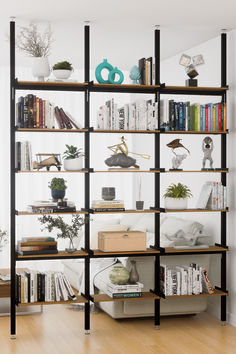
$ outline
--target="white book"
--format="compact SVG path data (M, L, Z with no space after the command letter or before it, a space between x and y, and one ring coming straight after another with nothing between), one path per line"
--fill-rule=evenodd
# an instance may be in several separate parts
M29 302L28 299L28 280L27 276L23 275L24 277L24 303L28 303Z
M152 130L153 115L152 100L148 100L150 101L147 101L147 128L148 130Z
M55 301L60 301L60 292L58 280L58 273L56 273L54 274L55 286Z
M49 120L50 124L50 128L48 129L54 129L55 127L55 105L54 103L50 103L50 118Z
M64 301L67 301L68 299L68 295L64 282L61 272L60 274L59 272L58 276L59 280L59 284L63 298Z
M135 106L133 104L129 104L129 130L134 130L136 129L135 122Z
M51 129L50 126L50 104L49 100L45 100L45 127Z
M97 112L97 129L104 129L104 123L103 114L102 107L100 107L100 108Z
M30 302L33 303L34 301L34 285L35 281L34 276L34 272L32 271L30 271L30 279L29 277L30 281Z
M137 288L137 287L141 289L142 288L144 287L144 284L139 282L137 282L134 284L128 284L122 285L114 284L110 282L108 282L107 285L108 286L113 289L116 290L121 290L132 289Z
M224 198L223 209L226 209L227 207L227 187L225 186L223 186Z
M212 192L213 187L213 183L211 182L207 182L202 186L201 190L196 206L196 208L201 209L205 209L207 206L208 201Z
M154 102L153 105L153 110L152 125L152 130L158 129L158 102Z
M76 298L76 296L72 288L70 283L69 282L67 278L63 273L62 275L65 285L66 288L68 293L69 293L69 295L74 301Z
M124 107L124 130L129 130L129 104L125 104Z
M114 104L114 128L115 130L119 130L120 129L119 124L119 117L118 108L117 104Z
M167 296L171 296L173 295L172 292L172 280L171 273L171 269L167 269Z
M199 267L199 293L202 293L203 292L202 285L202 267Z
M181 295L181 273L178 269L177 271L177 294L178 296Z

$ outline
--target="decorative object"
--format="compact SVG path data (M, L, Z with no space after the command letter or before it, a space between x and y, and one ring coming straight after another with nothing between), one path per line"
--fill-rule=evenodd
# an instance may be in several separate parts
M53 71L53 75L58 79L68 79L70 76L73 70L72 64L67 61L62 61L64 62L59 62L55 64L54 64L52 69Z
M65 249L66 252L71 253L75 252L77 250L74 246L73 242L74 238L80 237L79 236L79 231L83 225L87 223L90 217L86 216L84 218L79 215L72 215L71 222L71 224L69 224L64 222L62 217L61 216L55 217L45 215L42 217L38 218L39 222L45 226L43 230L47 229L50 234L54 229L58 230L57 233L57 237L60 238L65 239L69 239L69 247Z
M51 193L52 197L54 200L63 199L65 196L65 191L67 187L65 183L66 181L62 178L53 178L49 184L49 188L51 189Z
M127 268L121 265L115 265L112 269L109 275L109 277L110 281L114 284L123 285L127 284L130 276L130 274Z
M138 80L141 78L141 74L139 69L136 65L131 68L129 76L132 81L132 84L139 84Z
M129 156L128 155L129 153L133 154L138 155L146 159L150 159L150 155L131 152L129 152L127 144L125 143L125 139L123 135L120 140L123 141L119 144L108 146L108 150L109 149L114 152L112 156L105 160L105 164L110 167L116 166L114 167L118 166L122 168L126 168L133 167L138 168L140 167L136 164L136 160Z
M123 74L117 67L113 68L113 66L109 63L108 63L107 59L104 59L103 62L98 65L95 71L95 75L98 82L98 83L105 84L120 84L122 83L124 79L124 75ZM108 70L108 80L104 80L102 76L102 72L104 69ZM115 77L117 73L119 76L119 80L117 81L115 81Z
M0 227L0 251L1 253L4 247L8 242L8 234L6 230L2 230Z
M33 60L32 69L33 75L38 78L39 81L44 81L44 77L50 76L50 69L48 61L48 56L50 52L51 46L53 41L51 28L49 25L42 36L38 31L37 24L32 23L27 27L21 27L18 34L16 38L16 48L34 58Z
M136 209L139 210L143 210L144 206L144 201L141 200L141 195L142 181L140 176L139 183L139 199L140 200L136 201Z
M63 156L64 160L64 169L73 171L76 170L81 170L83 167L83 161L82 156L83 158L84 154L81 150L83 149L80 149L75 146L66 144L66 146L67 150L65 151Z
M114 200L115 198L115 187L102 187L102 199L108 201Z
M204 64L204 60L202 55L198 55L191 57L183 53L180 59L179 64L185 67L185 70L190 79L186 80L186 86L197 86L197 79L194 79L195 77L199 75L196 69L196 65L197 66Z
M213 170L213 160L211 155L212 155L213 150L214 146L213 145L213 141L211 137L208 136L204 138L202 142L202 150L204 155L203 159L202 164L203 165L202 170ZM210 166L210 168L205 168L206 162L208 159Z
M129 282L130 284L134 284L138 282L139 280L139 275L136 268L136 261L134 260L130 260L131 265L130 269L130 273Z
M187 186L180 183L176 184L172 183L166 190L166 191L163 197L164 197L165 201L165 208L168 209L187 209L188 198L192 197L191 191L190 190Z
M167 144L168 147L172 149L171 150L174 154L175 155L172 159L172 169L169 170L183 170L178 168L180 167L180 166L182 162L187 156L186 154L179 155L178 156L174 150L178 148L182 148L188 151L189 155L190 153L190 151L180 143L180 140L183 140L181 139L176 139Z
M46 167L47 171L51 170L50 169L50 167L54 166L57 167L58 171L62 170L61 169L61 155L56 153L39 153L37 154L36 155L36 160L38 161L33 161L33 169L35 169L39 170L45 167ZM50 156L45 159L43 159L41 158L45 156Z

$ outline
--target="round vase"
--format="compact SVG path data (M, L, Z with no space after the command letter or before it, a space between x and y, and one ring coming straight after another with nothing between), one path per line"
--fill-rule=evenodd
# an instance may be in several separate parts
M65 196L65 190L51 190L51 194L52 198L56 200L59 199L63 199Z
M69 78L71 74L71 70L59 69L55 69L57 70L53 70L53 74L56 78L57 79L67 79Z
M102 199L108 201L114 200L115 198L115 187L102 187Z
M81 157L73 159L64 159L64 169L70 171L81 170L83 167L83 161Z
M50 74L50 69L48 59L47 57L33 57L32 60L32 72L33 76L37 78L39 82L40 81L44 81L44 78L49 76Z
M171 198L167 197L166 199L165 197L165 201L164 203L165 209L174 209L178 210L187 209L188 203L188 198Z
M109 277L110 281L114 284L123 285L127 284L128 280L129 280L130 274L127 268L124 267L120 265L117 265L113 267L109 275Z

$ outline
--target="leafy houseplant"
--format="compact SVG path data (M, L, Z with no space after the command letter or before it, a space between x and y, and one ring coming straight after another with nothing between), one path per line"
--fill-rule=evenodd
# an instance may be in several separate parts
M54 76L58 79L68 79L70 77L71 73L73 70L72 64L67 61L62 61L64 62L59 62L53 65L53 72Z
M0 227L0 252L2 251L3 247L7 244L8 240L8 234L6 230L2 230Z
M78 233L82 226L88 222L89 218L90 217L86 216L84 218L79 215L72 215L72 219L70 224L64 222L62 217L60 216L54 218L54 217L46 215L42 217L38 218L38 219L42 225L45 225L44 229L46 229L50 232L55 229L58 230L57 235L58 238L67 239L70 241L68 249L65 249L66 252L75 252L76 248L74 247L73 240L79 236L79 234Z
M166 190L166 191L163 197L164 197L165 201L165 208L168 209L187 209L187 206L188 198L192 197L192 195L191 191L188 186L184 185L180 183L176 184L172 183Z
M66 145L67 150L65 151L63 156L64 160L64 169L67 170L81 170L82 168L82 158L84 155L84 153L80 150L83 150L76 147L77 146L70 145Z
M51 189L51 194L53 199L63 199L65 195L65 191L67 187L65 183L66 181L62 178L53 178L49 184L49 188Z

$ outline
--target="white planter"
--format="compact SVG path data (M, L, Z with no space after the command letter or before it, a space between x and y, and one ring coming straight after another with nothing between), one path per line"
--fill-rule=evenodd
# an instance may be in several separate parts
M79 158L71 159L64 159L64 169L67 170L72 170L70 171L77 170L81 170L83 167L83 160L80 156Z
M48 59L47 57L33 57L32 60L32 72L34 77L37 77L38 81L44 81L44 78L49 76L50 74L50 69Z
M180 209L187 209L188 202L188 198L170 198L168 197L164 199L164 203L165 209L179 210Z
M58 79L67 79L69 78L71 74L71 70L55 69L57 70L53 70L53 75Z

